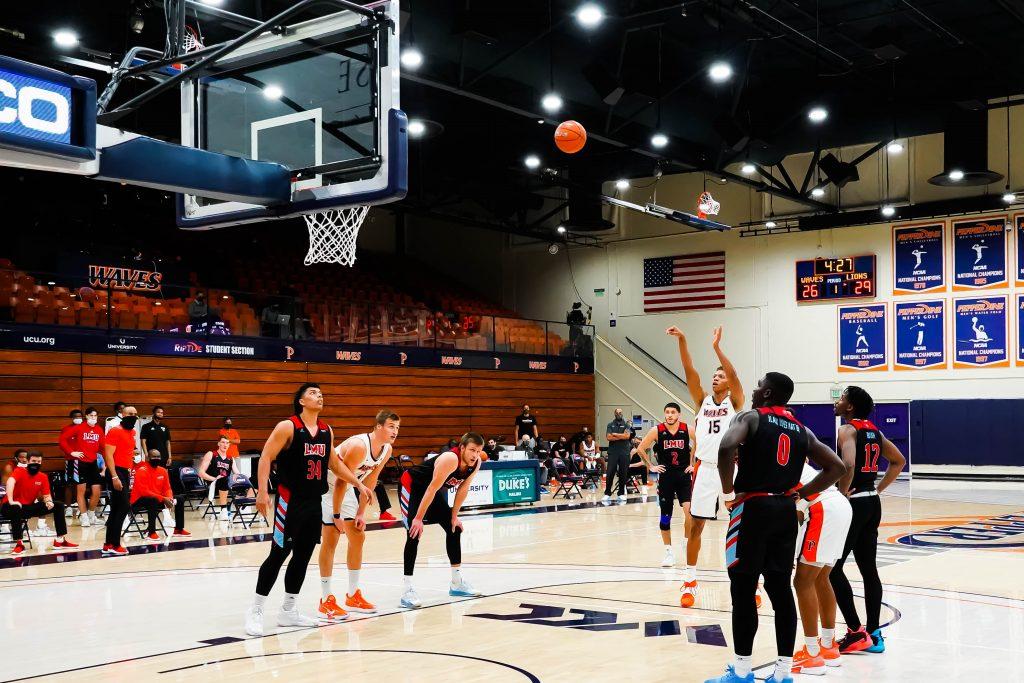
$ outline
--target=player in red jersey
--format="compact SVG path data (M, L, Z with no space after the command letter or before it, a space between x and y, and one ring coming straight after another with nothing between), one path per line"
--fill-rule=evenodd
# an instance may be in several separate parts
M103 449L105 441L103 427L98 424L98 411L90 405L84 412L84 421L76 425L66 433L62 431L61 440L61 449L68 455L67 466L68 486L75 486L79 511L79 523L83 528L98 524L95 508L98 504L101 493L102 478L99 471L98 458Z
M854 462L854 467L839 483L839 490L849 497L852 510L852 520L842 555L831 572L830 580L849 632L838 642L840 653L863 651L878 653L885 651L879 623L883 590L876 563L878 529L881 519L881 504L879 496L898 476L906 464L906 458L868 418L874 407L873 398L860 387L849 385L835 405L835 414L846 422L838 432L838 446L845 458ZM866 624L862 625L854 604L852 590L842 568L851 550L862 577L866 610ZM876 487L879 457L887 461L886 473Z
M846 468L834 452L822 444L785 408L795 389L792 380L784 374L769 372L761 379L752 395L752 410L737 415L721 441L718 457L718 469L730 516L726 540L726 563L730 580L735 661L720 678L710 679L705 683L754 683L751 655L758 622L755 598L759 574L764 577L764 587L774 610L778 659L768 683L792 682L791 671L796 634L797 616L791 585L797 535L797 498L805 498L819 493L838 480ZM794 493L807 457L822 468L814 479Z
M687 471L690 466L691 454L690 436L686 423L680 420L680 406L673 401L664 406L664 422L652 427L637 447L636 451L651 472L659 473L658 494L660 509L659 527L665 548L665 555L661 567L671 567L675 565L671 536L671 521L676 500L681 507L690 501L691 481ZM652 461L647 452L650 447L654 448L656 460Z

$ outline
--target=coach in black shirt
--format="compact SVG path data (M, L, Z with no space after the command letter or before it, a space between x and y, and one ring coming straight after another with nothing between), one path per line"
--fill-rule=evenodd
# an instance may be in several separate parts
M520 442L523 436L527 435L535 442L539 435L538 424L536 417L530 413L530 405L524 404L520 415L515 419L516 443Z
M171 460L171 430L163 423L164 411L160 405L153 408L152 420L143 426L140 434L142 445L143 453L148 453L152 450L158 451L161 456L161 467L167 467Z

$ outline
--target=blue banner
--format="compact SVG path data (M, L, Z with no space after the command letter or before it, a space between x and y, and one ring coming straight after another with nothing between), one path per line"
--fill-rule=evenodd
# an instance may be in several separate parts
M944 243L945 221L933 222L893 227L893 292L897 295L942 291L946 289Z
M1024 294L1017 294L1017 349L1017 365L1024 365Z
M992 296L988 297L967 298L954 300L954 368L1001 367L1009 367L1009 354L1007 340L1007 296Z
M985 289L1004 286L1007 282L1008 270L1006 260L1006 216L999 215L953 222L953 253L954 291L963 291Z
M1017 214L1014 218L1015 227L1016 263L1016 285L1019 287L1024 287L1024 214Z
M838 371L861 371L886 370L888 366L886 342L886 304L870 304L872 305L838 307Z
M897 302L894 309L895 341L895 354L894 365L896 370L945 368L947 364L945 348L945 300L932 300L931 301Z

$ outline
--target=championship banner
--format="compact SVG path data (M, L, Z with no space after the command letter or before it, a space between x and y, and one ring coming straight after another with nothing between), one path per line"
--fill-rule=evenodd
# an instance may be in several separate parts
M906 225L893 226L892 239L893 265L893 291L895 295L916 294L946 290L944 242L945 221Z
M913 302L897 302L894 309L895 331L895 351L894 366L896 370L910 370L946 368L947 364L945 349L945 300L932 300Z
M886 303L858 306L838 307L838 370L842 372L887 370L888 366L886 343Z
M1003 367L1009 366L1009 356L1007 340L1007 296L993 296L989 297L967 298L954 300L954 321L953 325L954 341L954 368Z
M1024 214L1016 214L1014 217L1015 250L1016 254L1015 265L1015 278L1017 287L1024 287Z
M1024 365L1024 294L1018 294L1016 299L1017 317L1017 365Z
M953 221L953 255L954 291L966 291L999 287L1007 285L1008 276L1006 258L1006 217L1002 215Z

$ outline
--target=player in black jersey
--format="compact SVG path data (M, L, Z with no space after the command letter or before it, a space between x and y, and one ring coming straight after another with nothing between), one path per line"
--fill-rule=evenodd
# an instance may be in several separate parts
M256 507L264 517L272 519L273 533L269 555L260 567L253 605L247 611L245 629L248 635L263 636L263 615L265 602L288 555L292 556L285 574L285 598L278 619L278 626L316 626L316 621L299 613L295 602L305 577L310 559L321 534L321 497L327 490L327 470L332 471L340 479L353 486L364 500L370 500L372 493L341 460L334 451L333 430L318 417L323 407L323 396L318 384L306 383L299 387L293 399L293 417L277 424L264 446L259 462ZM276 464L278 479L276 500L272 518L268 491L271 466Z
M843 553L831 572L830 579L837 602L849 630L838 643L840 653L863 651L880 653L884 651L884 641L879 626L883 590L876 566L877 538L881 515L880 494L896 479L906 464L905 457L868 418L874 408L873 399L865 390L856 386L849 386L835 404L835 415L847 421L838 431L838 446L845 459L855 461L854 468L839 481L838 489L849 497L852 510L852 519ZM854 604L851 586L843 571L843 565L851 550L862 577L866 610L866 624L862 625ZM886 473L876 488L879 458L887 460Z
M690 466L690 437L687 425L680 421L680 406L673 401L664 406L664 422L653 427L644 437L637 448L637 453L644 461L650 471L659 473L658 494L660 509L659 527L665 548L665 555L661 567L672 567L675 563L672 546L671 522L675 500L681 507L690 501L691 479L688 470ZM657 464L648 456L648 449L653 447Z
M735 661L720 678L710 679L705 683L753 683L751 656L758 620L755 598L759 574L764 576L764 588L774 608L778 658L773 674L766 679L770 683L791 682L792 655L796 638L797 614L791 587L791 580L797 535L796 499L822 492L846 472L846 468L834 452L822 443L785 408L794 390L792 379L782 373L768 372L752 393L752 410L737 415L722 439L718 455L718 469L730 515L726 541L726 560L730 583ZM807 457L822 470L810 483L796 491ZM734 484L733 475L737 465L739 471Z
M484 443L483 436L474 432L467 432L453 449L430 457L401 475L400 505L407 532L404 554L404 590L400 602L400 607L417 609L423 606L412 584L412 580L419 542L426 524L439 524L446 534L446 550L451 564L452 578L448 594L459 597L475 597L482 595L470 586L461 575L461 535L463 527L458 514L469 492L471 483L480 466ZM447 494L451 490L455 491L453 503L449 506Z

